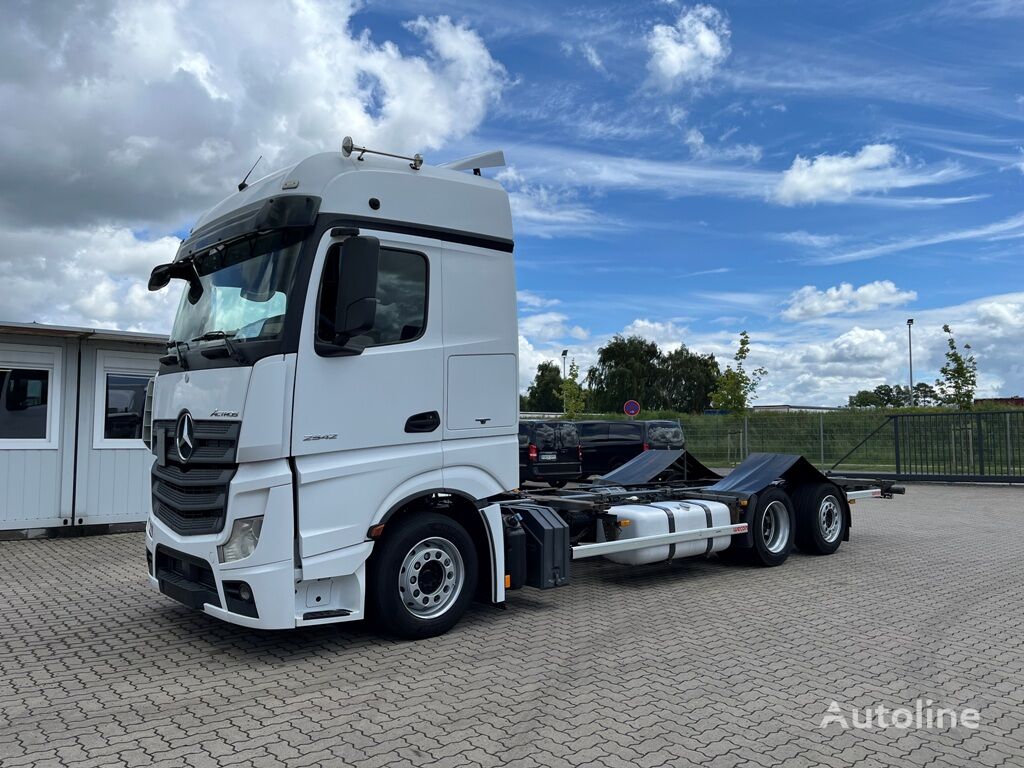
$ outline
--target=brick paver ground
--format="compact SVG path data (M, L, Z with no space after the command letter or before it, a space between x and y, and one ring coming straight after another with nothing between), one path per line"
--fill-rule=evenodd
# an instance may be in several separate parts
M147 588L141 534L44 541L0 542L0 766L428 765L769 766L1024 766L1024 489L914 486L902 500L861 502L855 508L853 539L829 559L795 555L780 569L762 570L730 566L713 559L637 568L595 562L575 567L572 585L558 590L513 592L507 612L479 605L447 636L417 643L384 641L360 625L265 634L227 625L179 606ZM911 706L919 696L949 708L975 707L982 713L979 730L849 730L818 727L832 699L842 707Z

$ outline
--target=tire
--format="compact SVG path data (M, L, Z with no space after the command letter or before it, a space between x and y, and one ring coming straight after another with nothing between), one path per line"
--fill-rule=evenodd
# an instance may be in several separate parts
M448 517L430 512L418 512L402 520L395 529L386 530L385 536L376 546L368 564L366 601L368 614L387 634L408 639L421 639L444 634L457 623L472 600L476 590L478 563L476 551L469 535L459 523Z
M848 516L846 504L836 486L830 483L821 483L798 487L793 494L793 503L796 513L796 544L802 552L817 555L830 555L840 547L847 528Z
M559 489L565 487L568 481L565 480L548 480L547 482L550 487Z
M747 550L749 559L753 564L764 567L775 567L784 563L792 549L796 522L793 504L789 496L781 488L771 487L759 495L750 526L753 538L753 547Z

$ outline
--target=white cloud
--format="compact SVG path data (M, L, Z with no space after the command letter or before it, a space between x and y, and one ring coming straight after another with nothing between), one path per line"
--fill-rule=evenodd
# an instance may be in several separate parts
M614 220L577 201L575 189L563 185L559 187L528 183L523 175L513 166L509 166L495 176L506 187L516 232L546 238L563 235L589 235L615 228L617 224Z
M805 246L816 248L824 248L836 245L843 239L838 235L829 235L815 234L800 230L777 234L775 237L779 240Z
M567 41L563 41L560 46L563 53L568 57L573 57L578 53L588 65L598 72L604 74L606 71L603 61L597 49L592 43L586 42L582 42L577 44Z
M143 285L152 266L173 257L178 239L157 235L186 228L202 211L227 195L260 154L264 156L256 176L324 149L338 149L346 132L365 144L395 151L432 150L472 134L507 85L507 75L475 31L444 16L414 19L405 24L412 41L402 47L352 28L356 2L251 2L241 14L230 4L158 0L148 3L22 4L0 26L0 71L4 72L0 104L4 117L0 143L0 270L6 278L0 296L0 318L168 331L177 291L149 294Z
M172 260L180 241L175 237L163 237L153 240L139 238L126 228L109 226L81 229L0 229L0 272L5 275L4 289L0 294L0 319L20 321L107 327L168 333L180 294L177 284L157 293L150 293L145 285L151 266Z
M794 292L786 302L786 307L782 313L782 317L788 320L798 321L814 319L829 315L861 313L875 310L885 306L900 306L917 299L917 292L910 290L901 290L892 281L884 280L871 282L855 288L849 283L842 283L822 291L813 286L805 286Z
M758 402L840 406L851 393L883 383L901 383L907 378L905 314L890 304L880 306L872 316L872 327L852 322L844 316L826 316L817 324L785 327L782 332L774 330L770 319L719 316L709 322L728 326L719 332L696 331L671 318L637 317L619 330L624 335L636 334L657 343L667 352L682 343L698 353L714 353L721 363L728 362L736 348L736 332L745 326L753 338L749 367L765 366L769 372L759 393ZM942 324L951 323L960 343L969 342L979 359L979 396L1024 394L1024 345L1018 343L1024 331L1024 293L990 296L960 305L915 310L914 343L915 378L919 381L934 381L942 364L946 347ZM568 348L583 372L596 363L599 348L613 336L611 329L579 342L533 338L521 322L520 355L520 383L524 389L532 380L538 362L545 360L559 361L561 349ZM562 325L572 322L566 318L557 320Z
M727 17L716 8L706 5L697 5L683 10L673 25L658 24L652 28L647 38L647 46L650 54L648 68L654 81L665 90L674 90L688 83L698 83L709 79L730 54L730 29Z
M691 272L680 276L683 277L691 277L704 276L718 274L723 274L731 272L733 268L725 267L721 267L717 268L712 268Z
M570 338L578 340L586 340L590 334L585 329L577 325L567 324L568 316L559 312L545 312L519 317L519 326L521 334L540 341L549 341Z
M926 236L911 237L814 259L813 262L819 264L837 264L876 258L880 256L933 245L938 245L946 243L978 240L989 241L1024 238L1024 213L1020 213L1005 219L988 224Z
M517 302L522 307L530 309L535 309L546 308L560 304L560 300L547 297L533 291L525 290L519 290L517 293Z
M31 4L20 6L0 29L0 70L5 71L2 99L4 130L0 132L0 216L32 226L81 225L101 221L175 229L229 193L258 155L264 155L263 171L280 167L314 152L337 148L346 133L368 145L403 152L432 150L473 133L506 86L507 75L475 31L444 16L414 19L405 24L413 39L405 48L352 29L356 2L251 2L240 15L231 5L155 0L151 3Z
M539 144L506 144L507 154L517 157L517 174L531 184L547 185L563 191L632 192L656 191L669 197L686 196L723 196L741 198L759 198L772 203L779 203L778 190L785 174L756 167L705 161L684 161L654 160L643 157L608 154L584 150ZM886 177L892 189L942 183L968 177L970 173L955 164L917 168L896 168ZM911 208L961 203L978 197L938 198L872 194L860 188L860 193L837 202ZM872 182L883 179L868 176Z
M762 153L761 147L751 144L743 144L712 146L707 143L701 131L692 127L687 133L684 140L695 158L702 159L731 160L747 160L755 162L761 161ZM731 131L721 137L722 142L735 131Z
M822 202L841 202L857 197L928 184L937 184L952 180L960 174L957 166L945 166L932 169L917 169L891 144L869 144L854 154L821 154L809 159L797 155L789 169L783 173L773 193L774 200L785 205Z
M635 335L655 342L663 352L670 352L679 348L690 334L689 329L670 320L666 321L655 321L645 318L637 318L622 329L621 334L627 337Z

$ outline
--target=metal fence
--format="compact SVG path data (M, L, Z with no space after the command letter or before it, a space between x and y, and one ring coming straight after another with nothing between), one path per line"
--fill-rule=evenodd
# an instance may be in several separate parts
M690 451L707 465L732 467L752 452L800 453L820 467L855 476L859 474L906 479L1024 483L1024 411L961 413L881 415L876 412L841 411L824 413L755 413L748 416L685 416L681 418Z

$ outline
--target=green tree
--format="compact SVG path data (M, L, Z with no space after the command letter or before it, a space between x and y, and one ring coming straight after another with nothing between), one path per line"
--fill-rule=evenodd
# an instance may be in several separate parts
M744 412L755 398L757 390L763 378L768 373L765 368L759 367L750 372L746 370L745 363L750 351L749 334L744 330L740 335L739 346L734 356L735 365L726 367L719 377L712 395L712 404L717 408L736 413Z
M537 412L562 412L563 408L562 397L562 376L557 363L550 361L544 361L538 365L534 381L528 389L526 398L527 410Z
M567 419L576 420L584 413L586 406L586 395L579 382L579 368L574 357L569 365L568 376L562 381L562 398L564 405L564 412Z
M660 363L661 398L664 407L681 412L692 413L699 413L710 407L712 393L721 374L719 365L712 354L701 355L690 351L684 345L680 348L663 356Z
M853 408L875 408L886 407L876 388L875 390L861 390L854 394L848 397L848 407Z
M914 404L921 407L933 407L941 404L941 397L932 385L925 382L919 382L914 385Z
M940 370L941 378L937 380L935 386L944 403L957 406L960 410L970 410L973 405L975 392L977 385L977 362L969 344L964 344L961 350L954 337L951 327L947 324L942 327L948 337L947 342L946 362Z
M585 379L591 392L591 407L598 412L619 411L626 400L637 399L645 409L655 410L663 407L659 384L661 352L656 344L638 336L623 337L616 334L599 352L597 365L590 368Z

